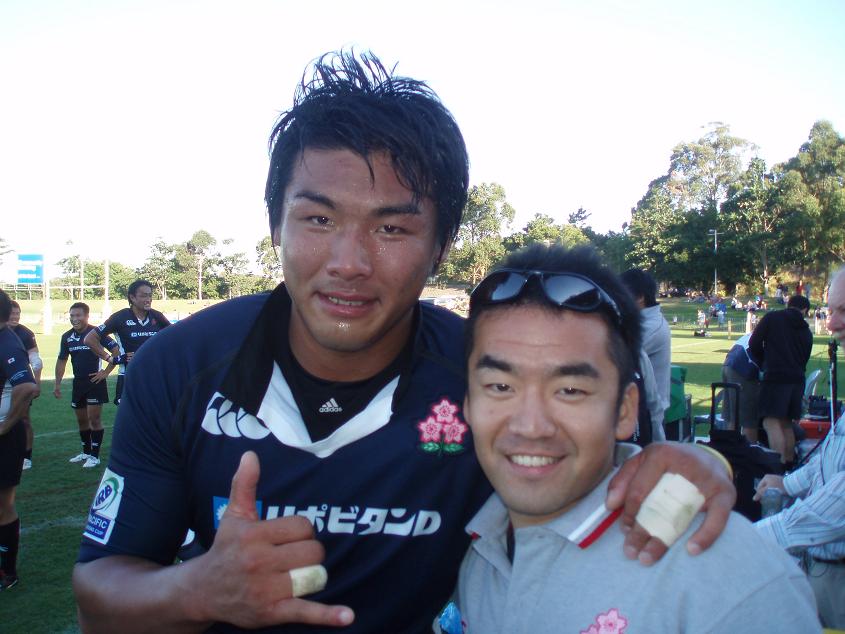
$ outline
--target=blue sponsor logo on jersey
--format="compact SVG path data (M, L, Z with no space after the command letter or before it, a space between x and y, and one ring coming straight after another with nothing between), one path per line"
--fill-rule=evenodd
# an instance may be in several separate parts
M214 529L217 530L224 514L228 506L229 498L214 496L212 503L213 509ZM263 503L260 501L256 501L256 511L259 518L263 517L262 516Z
M120 506L124 484L124 478L107 468L104 473L90 509L84 532L85 537L102 544L108 543Z

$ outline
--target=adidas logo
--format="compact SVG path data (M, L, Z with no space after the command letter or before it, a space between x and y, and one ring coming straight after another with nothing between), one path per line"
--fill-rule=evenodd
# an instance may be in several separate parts
M338 413L343 411L339 405L333 397L326 402L319 408L319 413Z

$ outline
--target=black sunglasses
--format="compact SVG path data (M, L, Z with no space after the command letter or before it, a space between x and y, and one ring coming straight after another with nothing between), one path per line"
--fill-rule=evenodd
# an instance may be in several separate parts
M622 325L622 316L616 303L601 287L587 277L574 273L561 273L533 270L502 269L489 274L472 292L470 298L470 314L475 306L512 302L518 299L531 279L536 278L547 299L554 305L583 313L593 312L603 307L607 308L615 319L618 326Z

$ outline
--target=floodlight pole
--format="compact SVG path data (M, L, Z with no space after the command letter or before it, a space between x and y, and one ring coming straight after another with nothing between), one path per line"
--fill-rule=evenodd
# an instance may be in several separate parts
M714 256L717 255L718 249L718 235L725 232L720 232L716 229L709 229L708 234L713 236L714 240ZM717 266L714 260L714 289L713 293L716 297L718 294L718 287Z

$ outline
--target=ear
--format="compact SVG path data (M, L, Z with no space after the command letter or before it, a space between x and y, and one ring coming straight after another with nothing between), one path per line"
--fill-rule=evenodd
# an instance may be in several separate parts
M280 247L280 242L281 222L272 230L271 236L272 244L276 247Z
M468 388L463 402L462 412L464 420L471 428L472 424L467 414L469 410L469 393Z
M440 249L439 253L434 261L430 274L430 276L434 276L437 272L441 263L448 257L452 244L452 240L447 240Z
M623 440L631 437L636 429L638 415L639 399L639 393L635 382L631 382L625 387L623 396L618 413L618 420L615 434L617 440Z

